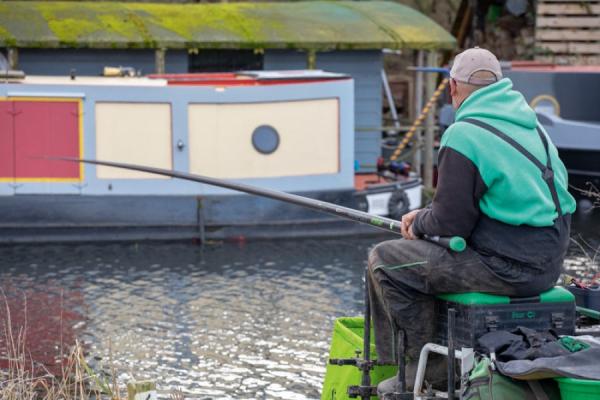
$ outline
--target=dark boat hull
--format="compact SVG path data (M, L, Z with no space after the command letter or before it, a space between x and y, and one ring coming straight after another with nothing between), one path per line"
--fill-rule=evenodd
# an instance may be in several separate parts
M248 195L194 196L87 196L50 194L52 195L37 195L0 196L0 209L11 211L0 215L0 243L61 242L137 240L232 240L377 235L385 233L374 227L344 220L327 214L274 200ZM380 195L383 191L393 192L398 184L370 190L341 190L297 193L304 196L370 212L367 197L373 194ZM413 181L402 186L408 191L420 191L420 181ZM421 205L414 203L408 207L413 209Z
M600 188L600 151L572 149L563 149L559 149L559 154L567 169L569 174L569 182L572 187L580 189L589 189L589 182L598 188Z

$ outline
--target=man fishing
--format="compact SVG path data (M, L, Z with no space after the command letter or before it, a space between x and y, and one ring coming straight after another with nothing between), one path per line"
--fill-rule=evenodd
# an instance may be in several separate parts
M555 147L550 141L524 97L513 89L511 80L503 77L498 59L488 50L475 47L457 55L450 70L450 93L457 120L446 130L441 140L438 162L438 186L430 208L412 211L401 218L403 239L383 242L371 250L368 262L369 271L368 280L378 359L385 362L396 362L397 333L402 330L406 338L407 386L413 386L419 352L424 344L434 340L434 294L446 293L479 292L520 297L533 296L551 288L558 279L569 240L570 218L575 209L575 201L567 189L567 173ZM424 235L463 236L469 245L465 251L456 253L430 242L418 239ZM378 384L378 396L382 398L397 389L396 377Z

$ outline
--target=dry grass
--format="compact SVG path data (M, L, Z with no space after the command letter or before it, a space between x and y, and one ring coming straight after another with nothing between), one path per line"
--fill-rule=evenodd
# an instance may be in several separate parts
M600 246L591 244L583 238L579 233L576 238L572 237L570 239L571 243L579 249L586 263L586 270L580 273L577 278L567 274L564 275L564 283L569 284L574 282L583 286L598 284L600 281L600 272L598 272L600 268ZM584 207L581 211L588 213L595 209L600 209L600 189L591 182L586 182L586 189L582 189L574 186L570 186L571 188L590 200L590 205Z
M591 209L600 208L600 189L591 182L586 183L587 188L583 189L572 186L570 187L589 199L592 203Z
M574 239L575 238L570 238L571 242L577 246L581 251L589 263L589 267L597 270L600 266L597 262L598 255L600 254L600 246L595 247L589 243L578 233L578 240Z
M0 353L0 361L4 361L5 368L0 369L0 400L94 400L106 398L114 400L121 400L119 393L110 389L108 384L90 369L85 360L83 347L77 339L66 355L63 351L62 337L60 346L61 352L59 373L52 373L41 364L36 362L32 358L26 347L27 327L27 318L24 318L25 323L14 332L10 308L4 291L0 287L0 294L4 304L2 308L5 315L2 322L4 326L2 337L5 344L4 354ZM23 314L27 315L27 302L25 297Z
M117 372L113 362L112 344L109 338L109 357L108 373L96 373L86 362L83 346L77 339L65 355L62 333L60 339L60 367L58 372L51 372L42 364L35 361L27 348L27 299L23 294L23 312L25 316L23 325L15 332L7 297L0 286L0 311L0 315L5 314L0 323L0 346L4 341L4 349L0 348L0 400L123 400L127 399L125 387L119 385L117 378ZM168 397L172 400L185 400L184 393L180 390L173 390ZM60 324L63 324L61 312Z
M183 392L179 389L174 389L170 394L170 400L185 400Z

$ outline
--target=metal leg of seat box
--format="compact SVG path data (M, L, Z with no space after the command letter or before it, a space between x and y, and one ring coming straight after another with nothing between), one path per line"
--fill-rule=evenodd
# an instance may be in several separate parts
M448 332L447 336L448 352L451 355L455 353L455 341L454 343L455 329L456 311L453 307L448 310ZM448 393L448 399L455 400L455 364L454 359L450 359L448 356L447 371L447 376L448 380L447 385Z
M413 394L415 399L421 398L424 394L422 389L423 389L424 380L426 367L428 359L430 353L436 353L448 357L448 347L432 343L428 343L421 349L415 381ZM454 357L460 360L460 368L461 376L463 376L472 370L474 363L474 352L472 348L463 348L460 350L454 350Z

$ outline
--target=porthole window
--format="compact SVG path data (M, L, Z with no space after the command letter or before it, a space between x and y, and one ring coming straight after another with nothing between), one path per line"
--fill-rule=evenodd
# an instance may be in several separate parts
M259 152L266 155L275 152L279 145L280 140L278 132L271 126L267 125L261 125L254 130L252 134L252 144L255 149Z

